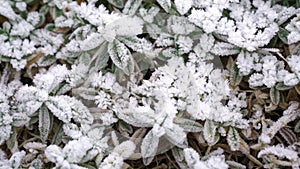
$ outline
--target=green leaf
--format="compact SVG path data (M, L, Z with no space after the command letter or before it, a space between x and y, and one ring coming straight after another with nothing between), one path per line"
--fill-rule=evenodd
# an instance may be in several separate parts
M269 92L270 98L273 104L278 105L280 101L280 91L278 90L274 87L273 86L270 90L270 94Z
M41 57L38 61L38 65L41 67L44 67L49 66L56 62L56 57L53 55L49 55Z
M47 107L46 106L42 106L39 111L39 125L40 137L43 143L45 143L47 141L49 133L50 133L52 126L53 121L53 117L50 113Z
M288 38L287 37L289 33L286 29L280 27L279 29L278 36L281 40L283 43L288 44Z
M47 30L52 31L55 29L55 25L51 23L48 23L45 27Z
M118 8L123 8L124 6L124 1L122 0L106 0L113 5Z
M111 43L109 43L108 48L108 52L111 59L116 66L122 70L125 74L130 75L134 70L134 61L132 56L129 50L124 44L117 40L115 40Z
M133 130L132 126L122 120L118 120L120 121L118 123L121 129L129 133L130 134L134 133L133 132Z
M55 133L52 139L51 145L52 144L58 145L62 142L62 138L64 134L63 128L63 124L65 123L61 122L59 124L55 129L56 132Z
M174 121L174 123L178 124L178 125L184 129L184 131L189 132L199 132L203 130L203 126L199 123L194 120L182 118L175 118Z
M288 90L294 87L292 86L288 86L283 83L284 82L280 82L276 84L275 88L280 91Z
M228 132L227 135L227 139L228 145L229 145L231 150L234 151L235 151L239 150L240 144L240 137L237 130L235 128L231 127L230 127Z
M204 138L210 146L214 145L219 139L219 134L217 132L217 127L214 123L214 122L210 120L206 120L204 124L203 133Z
M49 11L49 6L47 5L42 6L39 10L40 14L43 14L44 15L48 13Z
M50 8L50 13L52 17L54 20L58 17L62 15L63 15L63 11L62 11L58 8L56 7L52 7L54 8Z
M230 83L232 86L236 86L239 85L240 81L241 83L242 77L236 64L235 64L231 67L230 72Z
M43 25L44 24L46 19L45 15L41 15L43 14L39 15L39 21L35 26L35 27L39 27Z
M172 154L175 159L177 163L180 167L181 168L189 168L185 160L185 158L184 153L182 149L177 147L173 147L172 150Z

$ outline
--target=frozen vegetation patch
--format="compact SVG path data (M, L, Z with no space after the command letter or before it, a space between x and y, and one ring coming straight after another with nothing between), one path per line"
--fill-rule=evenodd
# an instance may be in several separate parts
M40 169L44 168L83 169L113 169L147 167L151 168L168 166L175 168L206 169L247 168L289 168L298 169L300 165L299 157L300 147L299 137L300 127L300 4L298 0L106 0L26 0L22 1L0 0L0 168L21 168Z

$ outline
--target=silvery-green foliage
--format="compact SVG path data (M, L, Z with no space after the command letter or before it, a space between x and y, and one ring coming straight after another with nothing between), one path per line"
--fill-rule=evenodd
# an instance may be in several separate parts
M292 130L287 128L288 123L295 121L297 131L299 112L298 104L292 102L278 119L267 119L262 105L252 104L251 93L243 92L245 84L252 88L263 88L269 93L270 107L277 106L283 109L285 94L283 90L291 89L299 94L300 69L299 44L299 9L278 5L281 1L241 0L218 1L214 0L168 0L146 1L138 0L78 1L68 0L14 1L0 0L0 62L10 64L14 70L7 74L8 67L0 66L1 79L0 86L0 146L10 149L9 159L5 157L7 152L0 150L0 168L40 168L50 166L56 168L121 168L126 166L124 160L130 159L132 155L140 154L147 166L158 153L163 153L172 148L173 155L181 168L226 168L233 167L246 168L242 164L232 161L225 162L225 157L221 151L208 152L222 139L226 139L231 151L240 151L259 166L263 165L250 155L249 145L242 140L256 134L247 132L253 128L260 131L256 138L260 147L258 157L263 158L264 168L287 167L297 168L299 164L297 149L296 134L291 134ZM210 146L205 157L201 157L195 150L188 148L187 133L199 134L198 143ZM237 58L227 65L229 72L220 70L219 56ZM291 145L285 148L281 145L271 146L277 132ZM127 137L133 133L131 140L120 142L115 131L111 132L112 126ZM289 51L276 49L275 41L289 46ZM252 106L253 110L247 109L247 104ZM228 74L230 82L224 79ZM293 136L291 140L287 139L289 134ZM139 136L135 132L143 130ZM37 142L28 142L28 138ZM222 62L228 59L222 57ZM21 148L27 150L19 152ZM28 82L27 77L33 80Z
M53 115L63 122L66 123L70 123L72 119L76 123L87 124L91 124L93 121L93 117L90 113L87 107L78 100L72 97L65 95L52 95L61 89L62 84L67 82L68 79L70 79L70 75L72 75L72 71L70 71L64 66L59 65L49 69L48 73L40 73L35 76L33 81L36 86L30 86L26 85L21 87L15 94L16 101L19 105L17 110L27 116L33 116L37 111L39 119L39 127L41 139L44 141L46 141L52 126L52 115Z
M199 61L184 63L182 59L174 57L170 59L166 65L158 68L152 75L149 80L144 80L142 85L136 85L130 86L134 95L129 98L122 98L115 101L113 109L118 117L128 123L138 127L152 127L143 140L142 145L142 155L146 164L148 158L155 155L159 140L159 138L163 136L173 144L181 147L185 145L186 132L193 131L201 131L202 129L197 122L181 123L176 123L185 120L184 117L195 119L206 120L203 130L206 141L213 145L217 142L219 136L217 132L218 125L230 125L238 127L243 127L247 126L247 121L242 119L242 114L238 111L241 109L237 108L234 112L234 103L230 107L222 105L221 100L229 96L229 90L227 82L222 78L222 74L220 70L213 70L212 64L207 64L203 62ZM239 107L244 107L245 105L237 105Z

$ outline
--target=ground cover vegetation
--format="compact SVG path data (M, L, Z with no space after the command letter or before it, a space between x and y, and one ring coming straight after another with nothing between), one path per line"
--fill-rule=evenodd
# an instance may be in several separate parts
M300 82L300 0L0 0L0 1L0 169L19 168L40 169L45 168L68 169L109 169L152 168L156 169L173 168L193 169L262 168L288 168L299 169L300 163Z

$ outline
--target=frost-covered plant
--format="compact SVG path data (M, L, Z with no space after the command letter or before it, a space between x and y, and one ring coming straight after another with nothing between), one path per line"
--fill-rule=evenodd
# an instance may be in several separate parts
M22 151L13 153L13 154L8 160L5 154L1 149L0 151L0 167L1 169L12 168L19 168L21 165L22 160L24 157L26 153L24 152L26 151Z
M238 105L238 103L232 103L228 106L223 105L221 101L229 95L229 90L227 82L223 78L220 70L213 70L213 65L198 61L194 63L190 62L184 63L182 59L173 57L168 61L167 65L159 68L153 73L149 80L144 80L142 85L131 85L132 96L116 100L114 104L114 111L118 117L128 123L138 127L152 127L143 140L141 147L142 155L145 158L153 157L156 153L160 137L164 137L173 144L180 147L184 147L184 143L186 138L186 132L199 132L201 129L195 120L206 120L204 127L204 138L211 144L216 143L215 135L218 135L217 130L218 126L231 126L244 128L247 124L247 121L242 119L242 115L239 111L240 107L245 107L245 105ZM236 144L238 135L237 130L230 128L228 137L235 137L233 140L229 139L229 143Z
M295 43L299 41L300 41L300 31L299 33L300 27L300 23L299 19L300 15L298 14L296 18L295 16L285 28L289 31L289 33L287 37L289 45L290 44Z
M91 0L38 0L14 1L0 0L0 73L2 78L0 82L0 168L126 168L131 164L124 161L142 158L145 165L149 165L158 153L167 153L171 148L174 157L181 168L238 168L268 167L291 166L296 168L299 163L297 151L299 131L299 83L300 79L299 10L299 3L295 1L251 0L155 0L109 0L105 1ZM246 161L232 161L234 156L238 159L241 152L251 161L247 166L243 165ZM218 147L221 147L227 151L212 151ZM205 156L200 158L203 148L206 148ZM287 152L283 156L280 151Z
M299 156L299 152L296 150L299 149L299 142L298 142L293 145L291 145L287 147L285 147L281 144L280 144L273 146L267 147L262 150L258 153L258 157L261 158L265 158L269 163L264 166L266 168L270 168L282 166L285 167L291 167L294 169L295 169L299 168L300 164Z
M187 148L183 150L184 152L185 161L186 161L188 168L193 169L201 168L206 169L212 169L210 168L219 169L225 169L229 168L229 166L225 161L225 157L226 156L222 155L223 151L222 149L219 149L210 153L210 155L205 157L200 158L199 154L193 149L191 148Z

